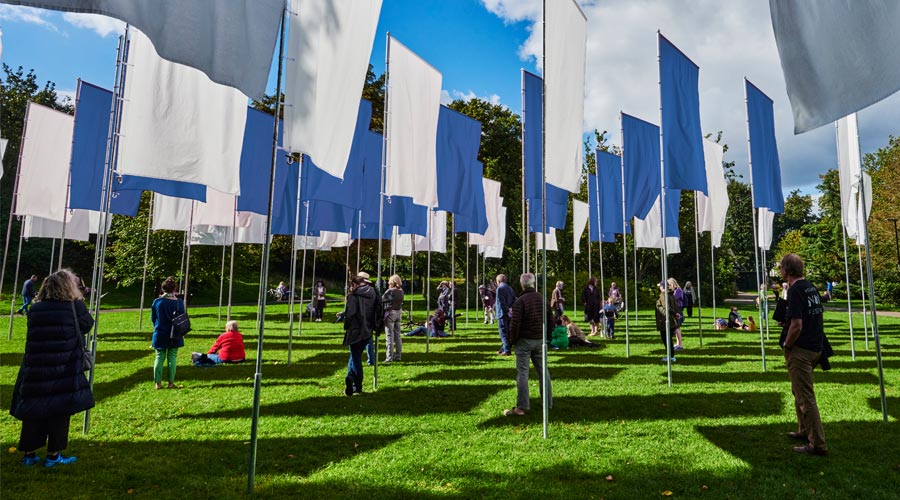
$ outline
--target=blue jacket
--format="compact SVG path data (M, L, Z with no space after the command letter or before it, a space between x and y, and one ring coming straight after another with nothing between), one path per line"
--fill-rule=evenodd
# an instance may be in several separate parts
M183 301L180 299L169 299L165 297L156 298L151 306L151 320L154 325L154 330L152 338L152 348L159 349L179 348L184 346L184 342L183 337L175 336L171 337L172 327L172 321L177 315L186 311Z
M499 285L497 289L497 297L495 305L495 311L498 318L509 318L512 307L516 299L515 293L511 286L504 282Z
M27 279L24 284L22 290L21 294L23 297L34 298L36 294L35 293L35 287L34 283L31 279Z

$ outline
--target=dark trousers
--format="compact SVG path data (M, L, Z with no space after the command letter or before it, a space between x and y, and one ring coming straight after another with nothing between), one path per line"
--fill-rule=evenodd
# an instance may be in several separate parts
M501 341L501 351L505 353L510 353L509 336L510 319L508 315L507 316L499 317L498 320L498 328Z
M323 317L323 312L326 304L326 300L318 300L317 299L315 309L316 307L316 311L315 318L321 320Z
M661 339L665 348L667 349L667 357L673 357L672 350L676 344L676 337L675 332L677 329L677 327L672 327L670 333L670 342L666 343L666 332L665 328L659 331Z
M363 370L361 355L369 342L368 340L350 344L350 355L348 363L348 370L346 378L346 384L351 387L353 392L362 392ZM372 361L374 362L374 357Z
M70 416L65 416L45 419L23 420L19 443L19 449L24 452L32 452L47 445L47 450L51 453L61 451L67 447L70 420Z

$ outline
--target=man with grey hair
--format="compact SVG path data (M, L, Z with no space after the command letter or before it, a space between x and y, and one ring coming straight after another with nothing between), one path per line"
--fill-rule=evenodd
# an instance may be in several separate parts
M510 315L513 305L516 300L516 296L514 290L507 283L507 277L503 273L496 276L497 287L496 294L495 310L501 342L501 347L497 354L503 356L511 355L509 338L510 324Z
M794 452L824 456L828 453L813 384L813 369L819 363L827 344L825 337L823 323L823 308L821 298L815 286L804 277L804 264L801 258L795 254L787 254L781 258L780 273L789 285L782 331L779 342L784 351L784 355L791 382L791 387L795 400L795 407L798 423L798 431L787 433L789 438L807 442L807 445L793 447Z
M525 273L519 278L523 291L512 307L509 340L510 344L515 346L517 376L516 378L517 398L516 407L504 411L505 416L523 416L530 408L529 377L529 359L532 363L538 375L541 396L544 390L542 375L546 377L549 407L552 407L552 394L549 371L544 364L543 355L544 336L543 329L545 324L549 333L553 327L552 313L549 307L545 307L544 297L535 290L535 276L531 273Z

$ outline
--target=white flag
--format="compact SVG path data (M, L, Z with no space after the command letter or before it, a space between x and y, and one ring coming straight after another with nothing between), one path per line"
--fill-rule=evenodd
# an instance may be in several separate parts
M900 90L900 30L896 27L900 16L900 2L892 0L817 1L799 0L769 0L772 23L794 117L795 134L803 133L839 119L877 102Z
M644 220L634 218L634 231L635 245L639 248L662 248L663 243L662 238L662 229L660 209L660 200L658 195L653 206ZM680 253L680 238L676 237L667 237L665 242L667 254L675 254Z
M89 241L90 232L90 220L89 211L85 210L72 210L67 212L65 228L63 222L34 216L25 216L24 238L46 238L59 239L63 237L63 231L65 240L82 241Z
M842 222L849 238L858 238L858 229L857 196L861 172L861 160L858 137L858 128L857 117L855 113L835 121L837 149Z
M589 204L577 200L573 200L573 243L574 253L579 254L580 252L580 242L589 218Z
M195 226L209 225L214 226L226 226L230 228L235 222L235 196L220 192L211 188L207 188L206 193L206 202L197 201L195 205L193 220Z
M432 207L437 206L436 160L436 137L441 95L442 74L394 38L389 38L388 114L386 127L388 140L388 158L386 174L386 195L411 196L416 204Z
M322 246L330 248L345 247L349 246L353 241L348 233L328 231L321 231L319 237L320 243Z
M247 109L247 97L233 88L214 83L199 70L164 60L159 57L147 37L135 29L131 38L121 122L121 137L119 145L117 169L118 173L202 184L227 194L239 194L239 168Z
M318 167L333 176L342 178L349 156L362 92L381 7L382 0L335 1L331 0L292 0L291 4L290 31L286 69L284 125L285 149L308 154Z
M500 183L491 179L483 178L483 185L488 226L484 234L469 233L469 243L486 246L496 246L501 244L502 240L501 227L505 225L505 219L501 214L501 210L503 199L500 195Z
M479 252L484 254L485 258L503 258L503 253L507 227L505 223L500 226L500 243L496 245L485 246L479 245ZM500 207L499 216L500 220L506 221L507 207Z
M410 234L397 234L397 229L395 226L392 242L392 255L408 257L412 255L412 238Z
M700 232L711 231L713 247L721 247L721 240L724 233L726 217L730 203L728 198L727 185L722 164L724 152L722 146L715 142L708 139L703 139L704 153L707 182L709 193L708 197L701 192L696 192L698 202L697 206L699 222L698 227Z
M65 217L74 121L72 116L29 101L26 110L25 134L21 146L21 158L18 183L18 189L14 211L15 215L30 215L60 222Z
M582 135L584 131L584 92L586 45L586 28L587 20L575 0L557 0L552 2L545 2L545 30L544 37L546 50L544 71L545 77L545 166L547 183L557 186L571 192L578 192L581 182L583 146Z
M765 208L762 207L757 209L758 211L758 247L766 251L770 250L773 237L772 232L773 231L774 213Z
M247 221L247 225L236 227L234 239L236 243L255 244L264 244L266 237L266 227L267 219L265 215L258 214L251 212L238 212L238 216L239 220L243 218Z
M557 241L556 236L555 228L549 228L549 231L546 235L547 251L558 251ZM543 248L543 242L544 236L539 232L534 233L536 249L537 251L541 251Z
M430 232L430 237L415 235L415 251L428 251L429 249L433 252L442 253L446 253L447 249L447 213L444 211L429 211L431 215Z
M167 230L186 231L190 229L191 225L191 218L194 202L194 200L172 197L154 193L154 205L152 221L152 230Z
M99 14L119 19L147 33L161 56L170 61L195 68L207 75L212 81L237 88L247 95L260 98L264 95L283 10L283 0L85 0L4 0L4 3L80 13Z

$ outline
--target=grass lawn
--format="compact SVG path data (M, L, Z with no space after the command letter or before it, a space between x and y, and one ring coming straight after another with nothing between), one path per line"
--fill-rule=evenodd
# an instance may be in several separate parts
M851 361L846 313L827 312L826 329L837 353L830 372L816 371L817 393L831 455L825 458L796 455L784 433L796 429L792 397L775 329L766 345L767 371L761 370L759 334L714 331L705 324L701 348L695 320L688 320L684 329L686 349L673 367L674 387L667 387L663 350L647 308L630 331L630 355L626 356L624 322L619 321L617 339L599 349L550 352L554 397L547 440L543 439L537 381L532 370L532 412L524 417L502 417L501 411L515 404L514 359L495 355L499 345L496 329L473 319L453 337L433 340L427 353L424 338L404 338L403 362L378 368L378 389L350 399L342 394L347 356L337 324L304 322L302 336L294 335L292 363L288 364L288 306L281 304L268 308L255 496L262 498L639 498L767 498L897 499L900 490L900 319L880 318L890 422L883 424L873 343L867 352L857 332L856 361ZM205 351L220 332L216 308L192 309L193 327L179 356L178 390L154 390L148 321L139 332L136 312L103 313L90 433L81 433L82 414L73 418L68 451L79 457L78 463L51 469L20 466L17 442L20 424L6 413L0 415L2 498L245 498L246 494L254 363L203 368L189 366L190 351ZM25 322L17 317L12 341L0 342L0 391L6 409L24 346ZM256 357L255 306L233 309L245 335L249 357ZM367 389L371 388L373 369L365 367ZM339 306L332 303L325 315L333 317Z

